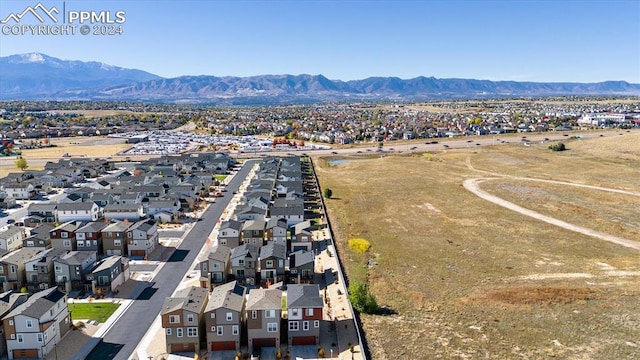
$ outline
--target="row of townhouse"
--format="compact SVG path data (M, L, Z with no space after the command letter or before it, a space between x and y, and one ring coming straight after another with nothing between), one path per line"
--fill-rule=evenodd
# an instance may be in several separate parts
M286 246L287 251L312 250L313 239L312 230L314 226L310 220L304 220L292 226L288 225L286 219L280 218L272 218L266 221L264 220L250 220L244 221L228 220L221 223L218 233L218 244L233 247L244 244L250 244L260 248L268 243L272 242Z
M115 255L99 259L95 251L71 251L54 248L46 249L24 247L0 257L0 282L4 291L27 289L31 292L54 287L58 287L68 293L75 290L97 293L98 289L102 291L114 291L120 285L129 279L129 260L125 257Z
M263 347L279 347L281 343L281 334L286 333L288 346L318 344L320 339L320 323L322 319L323 300L320 296L319 286L314 284L289 284L285 291L274 287L265 289L261 288L248 290L235 281L215 287L211 292L204 288L192 287L180 290L172 297L166 298L161 311L162 327L164 328L167 353L186 352L199 352L204 344L207 351L234 350L239 352L245 333L250 354ZM285 332L281 332L281 327L284 323L285 328ZM283 310L283 298L287 299Z
M106 255L119 255L131 257L146 257L154 251L159 245L158 226L156 220L144 219L135 222L123 221L69 221L56 226L48 224L40 224L29 230L15 226L9 226L7 230L0 232L0 255L5 247L7 251L15 250L20 247L49 248L61 249L68 251L95 251L99 257Z
M269 241L268 245L258 248L252 244L243 244L233 248L222 245L215 245L210 251L205 259L199 263L200 275L200 285L204 288L211 289L216 286L232 280L238 281L243 285L250 286L274 284L279 282L300 283L312 281L314 276L315 255L313 251L299 250L288 254L284 245Z

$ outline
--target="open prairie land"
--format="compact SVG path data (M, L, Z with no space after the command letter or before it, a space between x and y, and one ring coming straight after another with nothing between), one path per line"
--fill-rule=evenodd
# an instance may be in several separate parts
M524 207L564 221L634 241L640 241L640 196L527 180L531 178L598 186L636 193L640 191L640 133L626 133L622 136L584 140L566 140L568 151L558 153L547 150L548 144L514 145L442 151L429 154L361 158L328 168L326 159L314 159L322 188L332 188L334 198L326 200L339 251L349 278L367 282L381 305L391 308L390 315L362 315L367 341L374 359L426 358L507 359L640 359L640 251L557 227L488 202L468 191L462 185L465 179L491 178L480 184L481 189ZM356 237L367 238L373 246L366 256L353 253L345 245L347 240Z

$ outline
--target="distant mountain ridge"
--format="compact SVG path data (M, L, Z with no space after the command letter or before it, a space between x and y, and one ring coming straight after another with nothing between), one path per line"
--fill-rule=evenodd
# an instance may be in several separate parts
M623 81L610 81L595 83L552 83L480 80L470 79L439 79L432 77L418 77L411 79L402 79L395 77L373 77L352 81L331 80L322 75L265 75L245 77L185 76L167 79L140 70L126 69L95 62L65 61L42 54L34 53L0 57L0 99L43 99L58 100L73 99L96 100L116 100L237 104L311 103L325 101L398 100L420 100L454 98L571 95L640 95L640 84L633 84Z

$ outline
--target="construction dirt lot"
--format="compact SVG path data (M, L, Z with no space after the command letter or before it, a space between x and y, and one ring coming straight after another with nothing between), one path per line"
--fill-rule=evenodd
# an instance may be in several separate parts
M329 166L328 158L314 158L322 188L331 188L333 195L327 202L339 252L350 280L367 281L379 304L385 306L384 314L362 316L363 328L373 359L445 358L480 359L639 359L640 352L640 211L640 132L634 131L588 140L566 138L567 151L553 152L548 149L549 143L513 144L463 149L445 149L430 153L347 157L337 165ZM479 189L549 219L596 232L603 237L586 235L504 207L480 197L462 185L468 179L481 179ZM345 246L347 239L366 238L373 246L363 257ZM604 238L624 239L626 246L614 243Z

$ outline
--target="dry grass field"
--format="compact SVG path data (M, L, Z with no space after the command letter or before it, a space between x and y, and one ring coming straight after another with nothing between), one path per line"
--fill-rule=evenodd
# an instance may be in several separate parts
M635 191L640 188L640 157L634 155L639 151L640 133L616 137L567 141L568 152L556 153L547 150L548 144L514 145L443 151L430 154L361 158L336 166L326 167L326 159L316 159L316 168L322 187L332 189L334 198L327 201L338 247L349 278L368 282L379 303L395 311L394 315L362 315L367 341L374 359L460 358L465 359L640 359L640 252L553 226L489 203L464 189L461 182L468 178L501 176L505 178L482 183L483 189L521 205L567 221L637 240L640 198L605 192L514 179L509 176L558 180ZM372 248L366 256L352 253L345 244L356 236L371 241Z

